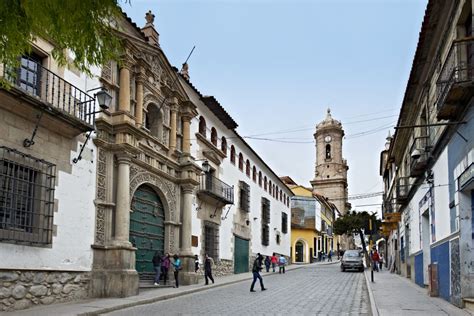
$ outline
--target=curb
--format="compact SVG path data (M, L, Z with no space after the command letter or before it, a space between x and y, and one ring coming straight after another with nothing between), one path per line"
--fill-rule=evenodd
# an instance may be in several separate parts
M118 305L111 307L104 308L96 310L96 311L77 314L77 316L97 316L102 314L137 306L149 304L166 300L186 295L200 292L205 291L216 288L234 284L254 279L253 277L249 277L243 279L231 281L224 283L215 284L212 286L197 288L183 291L183 292L172 293L165 295L156 297ZM303 266L297 266L289 270L286 270L286 272L291 272L291 271L303 268ZM269 273L262 276L268 276L277 275L278 273Z
M366 272L364 270L364 276L366 281L367 291L368 291L370 307L372 316L379 316L379 314L376 303L374 297L372 289Z

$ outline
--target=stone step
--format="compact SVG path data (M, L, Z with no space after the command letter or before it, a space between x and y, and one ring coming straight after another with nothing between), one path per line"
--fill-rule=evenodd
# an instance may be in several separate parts
M465 298L463 299L465 306L465 308L471 312L474 312L474 298Z
M142 289L148 289L155 288L153 289L162 288L169 288L174 286L170 284L164 285L162 284L155 286L154 283L146 282L140 282L139 284L139 288Z

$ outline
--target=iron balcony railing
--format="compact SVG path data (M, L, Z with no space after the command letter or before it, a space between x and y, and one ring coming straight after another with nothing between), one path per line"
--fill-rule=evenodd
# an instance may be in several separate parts
M13 69L0 65L0 69L2 69L1 75L16 88L31 96L36 98L54 109L73 117L86 124L92 126L94 118L92 114L94 111L94 98L46 68L42 66L39 62L28 57L22 56L19 68Z
M437 81L437 99L436 104L438 113L445 111L446 102L453 87L458 84L468 83L472 83L474 79L474 37L467 38L453 41L451 48L444 63ZM442 117L445 114L441 113Z
M234 204L234 188L224 182L213 176L209 174L204 174L200 176L199 191L203 193L207 194L220 201L226 204Z
M410 149L411 160L410 167L410 176L414 177L422 175L424 172L428 161L429 155L429 151L431 150L430 137L428 136L420 136L414 138L413 142ZM414 156L415 151L418 153Z
M396 197L397 201L405 201L408 197L411 188L410 177L401 177L397 179L397 183L396 190L397 195Z

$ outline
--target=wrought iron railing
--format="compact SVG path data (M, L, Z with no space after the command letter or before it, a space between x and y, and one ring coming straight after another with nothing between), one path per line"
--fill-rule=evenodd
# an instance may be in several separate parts
M94 98L46 68L36 61L24 56L21 60L19 68L15 69L10 68L0 65L1 72L1 76L15 87L45 103L49 106L55 109L74 117L84 123L92 126L94 118L91 114L94 110Z
M397 200L403 200L407 199L411 188L410 177L401 177L397 179L397 184L396 189L397 197L396 195Z
M229 185L215 177L209 174L204 174L200 176L200 180L199 191L206 192L229 204L234 204L234 191L233 187Z
M450 90L454 84L466 82L472 82L474 78L474 37L467 38L453 41L453 43L441 70L437 83L437 108L442 107Z
M418 136L420 137L415 137L411 146L410 151L410 155L414 155L412 154L417 150L419 154L419 157L412 157L410 166L412 171L421 167L425 165L428 159L428 154L431 148L430 140L430 136Z

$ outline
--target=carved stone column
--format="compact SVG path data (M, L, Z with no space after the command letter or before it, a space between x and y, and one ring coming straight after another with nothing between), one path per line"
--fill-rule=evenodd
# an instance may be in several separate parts
M129 184L130 186L130 164L131 158L126 154L119 154L117 157L118 164L117 185L116 203L115 220L115 235L114 244L131 247L132 246L129 240L130 207Z
M170 118L170 129L171 127L170 136L170 150L173 154L176 149L177 143L176 145L177 133L177 120L178 106L177 99L178 98L174 97L170 99L170 113L171 111Z
M124 63L120 69L120 79L119 102L119 110L122 111L126 112L130 112L130 70L131 66L129 63L125 62Z
M136 108L135 112L136 124L140 128L143 124L143 110L144 94L143 85L144 79L140 74L137 79L136 94Z
M183 123L183 128L182 126L183 132L183 153L189 155L190 153L190 122L192 117L190 116L184 116L182 117Z

